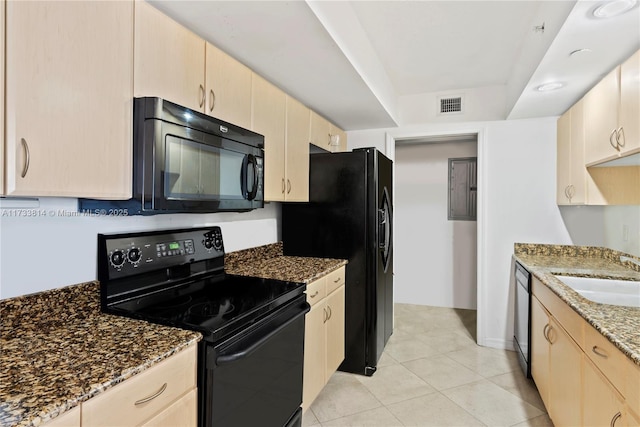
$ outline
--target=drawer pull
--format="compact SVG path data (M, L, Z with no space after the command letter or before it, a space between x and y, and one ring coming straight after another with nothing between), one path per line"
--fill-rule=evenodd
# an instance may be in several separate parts
M134 403L134 405L141 405L150 401L156 398L162 394L166 389L167 387L167 383L164 383L160 389L155 393L152 395L145 398L139 400Z
M615 427L615 424L617 420L621 417L621 412L617 412L619 413L615 414L611 421L610 426L611 427Z
M317 296L319 292L317 289L316 292L312 295L310 295L310 298L313 298Z
M593 353L601 357L608 358L608 356L605 351L600 350L597 346L593 346L592 349Z
M335 282L333 283L339 283L341 280L341 278L339 277L333 281Z

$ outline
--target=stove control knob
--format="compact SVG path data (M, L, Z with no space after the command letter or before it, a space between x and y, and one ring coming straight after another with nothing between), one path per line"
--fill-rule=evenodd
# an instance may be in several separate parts
M222 249L222 239L220 238L216 238L214 241L213 246L217 251L221 251Z
M135 265L138 263L141 258L141 252L139 248L130 248L128 252L127 256L130 262Z
M119 269L121 268L125 261L125 255L123 251L118 249L118 250L113 251L110 256L110 261L113 267Z
M204 245L206 249L211 249L213 246L213 242L210 238L206 238L203 242Z

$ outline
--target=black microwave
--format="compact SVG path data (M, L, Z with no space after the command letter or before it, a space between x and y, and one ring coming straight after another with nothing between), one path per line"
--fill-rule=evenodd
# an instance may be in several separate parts
M159 98L144 97L134 99L133 146L133 198L125 201L111 201L80 199L81 212L98 213L119 209L116 214L143 215L166 213L202 213L228 211L242 212L264 207L264 136Z

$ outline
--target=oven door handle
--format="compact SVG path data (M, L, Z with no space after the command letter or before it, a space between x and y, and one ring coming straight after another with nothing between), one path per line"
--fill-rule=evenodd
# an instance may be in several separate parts
M290 318L276 328L265 335L261 336L258 340L250 343L246 346L239 350L229 354L220 354L215 360L215 364L218 366L229 364L249 356L275 335L292 323L296 321L301 317L306 315L306 313L310 311L310 305L306 302L300 306L301 311L300 311L294 316Z

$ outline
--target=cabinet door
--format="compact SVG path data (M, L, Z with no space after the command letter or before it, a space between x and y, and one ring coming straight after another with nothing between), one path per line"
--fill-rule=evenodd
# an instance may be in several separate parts
M79 405L72 409L45 423L43 427L81 427L81 406Z
M264 191L266 201L284 201L286 188L285 173L285 131L286 97L285 93L255 73L252 78L252 92L251 96L252 104L252 130L264 136L265 140L264 154L265 158L264 171Z
M624 147L620 148L622 153L636 152L640 151L640 71L640 50L639 50L621 65L620 115L619 126L623 127L624 137Z
M555 425L562 426L576 426L581 425L581 394L577 391L581 389L581 371L582 351L556 321L551 317L547 335L550 341L549 398L550 407L548 407L550 416Z
M618 149L611 143L616 141L612 134L617 128L618 120L620 68L618 66L584 96L585 144L585 163L590 164L608 158L615 158L618 154Z
M325 301L312 305L311 310L306 314L305 319L304 358L303 389L303 399L302 406L304 410L308 409L322 389L325 384L326 345L325 340L325 323L327 314Z
M548 410L550 406L549 395L549 344L546 338L546 334L549 323L549 318L547 313L536 297L531 297L531 304L531 373L543 401Z
M584 358L583 367L583 385L582 390L584 426L616 426L620 427L625 426L623 398L612 387L588 358Z
M287 95L286 106L286 158L285 162L286 178L286 188L285 201L309 201L309 118L310 110L298 101Z
M85 197L126 199L132 196L132 135L133 3L124 1L104 2L33 2L9 1L6 6L6 195Z
M331 150L330 141L331 124L326 119L315 112L316 111L310 110L310 131L309 142L327 151Z
M251 84L252 74L251 70L210 43L206 43L206 113L222 120L244 128L251 128Z
M570 190L571 192L571 110L567 110L557 121L557 175L556 179L557 183L557 205L567 205L571 203Z
M145 1L137 0L135 4L135 30L134 93L136 97L150 96L159 97L197 111L204 111L205 83L205 41L155 8Z
M341 129L334 125L331 125L330 134L333 136L337 136L339 145L336 146L332 145L330 150L333 152L343 152L347 151L347 136L345 132Z
M163 411L148 421L143 424L143 427L196 427L197 423L197 389L194 389L172 404Z
M327 351L325 382L326 382L337 369L344 359L345 343L345 285L341 286L327 297L327 305L328 319L326 323Z

